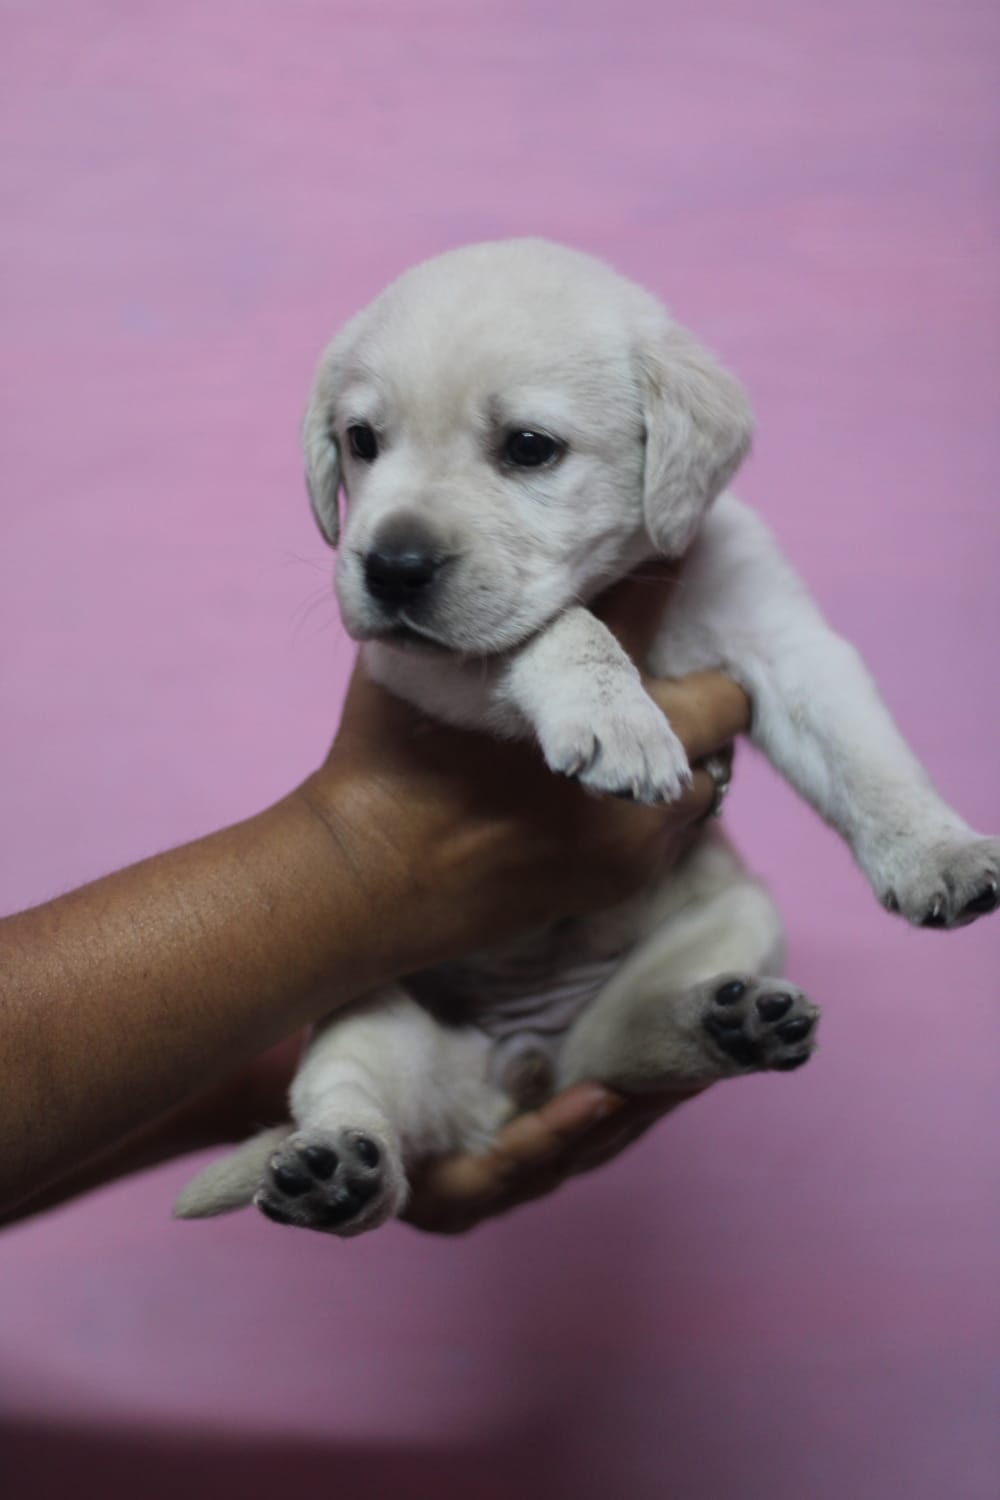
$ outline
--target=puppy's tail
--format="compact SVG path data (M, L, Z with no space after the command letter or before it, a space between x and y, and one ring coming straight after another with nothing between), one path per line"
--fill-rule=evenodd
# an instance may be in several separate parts
M242 1143L237 1149L219 1160L212 1162L183 1187L175 1202L173 1210L174 1217L186 1219L208 1217L230 1212L250 1204L262 1181L269 1158L292 1131L294 1126L287 1123L266 1130Z

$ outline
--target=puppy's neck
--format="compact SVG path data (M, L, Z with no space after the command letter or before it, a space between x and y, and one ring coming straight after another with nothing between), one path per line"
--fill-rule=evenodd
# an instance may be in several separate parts
M406 649L385 642L371 641L362 645L361 658L365 669L371 678L396 696L410 703L431 717L458 727L471 728L507 736L520 734L523 730L509 706L502 703L497 691L498 681L509 660L508 654L487 658L464 658L457 655Z

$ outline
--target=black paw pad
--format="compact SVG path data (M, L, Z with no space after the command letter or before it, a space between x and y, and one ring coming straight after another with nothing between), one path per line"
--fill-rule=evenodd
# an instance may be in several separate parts
M341 1189L334 1192L330 1201L317 1211L314 1222L319 1228L334 1228L343 1225L355 1216L361 1205L360 1201L350 1189Z
M351 1232L370 1215L372 1206L377 1207L386 1188L386 1156L388 1147L362 1130L342 1129L328 1132L325 1138L294 1138L287 1149L271 1159L265 1185L255 1200L262 1213L276 1223L335 1232Z
M938 898L931 909L923 918L920 925L925 928L943 928L947 924L942 901Z
M776 1028L776 1035L787 1043L803 1040L811 1031L814 1023L809 1017L800 1016L787 1021Z
M750 1038L745 1035L741 1021L734 1027L730 1017L711 1016L704 1021L704 1025L718 1047L733 1061L742 1066L752 1067L758 1064L758 1049Z
M764 978L738 979L725 980L710 991L710 1000L702 1019L702 1024L716 1047L741 1069L789 1071L803 1065L810 1057L818 1013L807 999L778 980Z
M356 1216L378 1191L378 1184L375 1180L371 1182L355 1181L348 1185L335 1189L327 1202L317 1213L315 1221L319 1227L332 1228L341 1226Z
M308 1146L301 1149L300 1155L307 1165L313 1176L322 1181L328 1180L336 1170L338 1163L338 1159L335 1153L328 1148L320 1146Z
M376 1143L367 1136L359 1135L354 1142L355 1153L362 1165L368 1168L373 1168L380 1162L380 1152Z
M810 1053L805 1052L777 1061L773 1065L774 1069L780 1071L791 1071L799 1068L809 1061Z
M760 997L756 1002L756 1008L761 1019L770 1022L779 1020L788 1013L792 1006L792 998L786 995L773 994Z
M968 902L964 909L964 914L987 914L995 910L1000 900L996 884L991 882L972 899Z
M272 1168L271 1175L275 1184L284 1195L291 1197L299 1197L308 1191L311 1185L310 1180L304 1175L287 1166L280 1164Z
M711 1024L712 1030L741 1030L745 1024L743 1012L726 1010L712 1016Z
M264 1215L273 1222L283 1225L288 1225L292 1223L292 1219L279 1208L264 1197L258 1197L257 1206Z

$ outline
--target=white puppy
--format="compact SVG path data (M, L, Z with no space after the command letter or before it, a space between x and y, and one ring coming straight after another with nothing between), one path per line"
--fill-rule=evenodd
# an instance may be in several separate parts
M959 927L998 905L1000 840L979 838L940 799L896 730L855 650L832 633L762 524L723 490L749 448L752 418L741 387L645 292L586 255L527 239L458 250L409 271L348 325L323 354L305 420L304 439L311 502L327 541L338 544L338 492L347 501L335 582L346 629L362 642L367 670L390 689L444 720L536 739L549 765L599 792L669 802L691 776L679 740L645 693L635 667L586 604L600 590L654 554L687 559L645 668L661 676L720 666L747 689L753 703L753 739L804 798L845 837L881 904L922 926ZM634 901L370 995L318 1029L291 1091L292 1126L264 1133L201 1174L182 1193L176 1212L197 1217L255 1202L272 1219L349 1236L378 1225L402 1209L410 1165L426 1155L482 1147L517 1107L582 1078L599 1078L633 1092L803 1064L813 1049L818 1009L781 978L781 924L772 903L713 826L685 860Z

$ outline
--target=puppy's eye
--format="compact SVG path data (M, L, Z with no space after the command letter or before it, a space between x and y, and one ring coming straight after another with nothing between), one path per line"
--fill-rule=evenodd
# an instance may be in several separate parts
M561 445L554 439L546 434L528 430L522 430L508 433L501 451L502 458L506 463L523 468L537 468L552 462L562 451Z
M378 442L374 430L366 423L358 423L350 426L347 431L348 442L353 456L363 462L370 463L374 461L378 452Z

